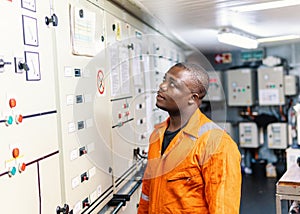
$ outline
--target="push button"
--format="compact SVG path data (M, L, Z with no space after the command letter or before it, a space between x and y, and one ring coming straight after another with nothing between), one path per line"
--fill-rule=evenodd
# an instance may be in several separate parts
M15 175L17 170L16 171L16 167L11 167L8 172L9 176L11 177Z
M13 121L13 117L10 115L11 116L7 116L6 119L6 124L7 126L12 125Z
M14 148L12 152L13 158L15 158L19 157L19 149L18 148Z
M25 171L26 167L26 164L24 163L20 163L19 168L19 172L21 172Z
M15 121L16 119L16 124L22 123L23 119L23 116L21 114L17 114L19 115L16 115Z
M12 97L9 101L9 104L10 108L14 108L16 105L16 100L13 98Z

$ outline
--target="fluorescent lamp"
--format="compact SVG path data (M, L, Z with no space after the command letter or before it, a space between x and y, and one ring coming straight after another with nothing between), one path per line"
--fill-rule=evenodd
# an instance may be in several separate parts
M256 40L260 43L274 42L283 41L296 39L300 39L300 35L287 35L283 36L278 36L272 37L260 38Z
M297 5L300 5L300 1L298 0L281 0L279 1L274 1L263 3L253 4L240 6L232 7L229 9L236 12L247 12L254 11L271 9L285 7Z
M251 38L248 36L226 30L221 30L218 34L218 36L217 37L219 42L235 46L247 49L255 49L258 47L258 43L256 39L255 38Z

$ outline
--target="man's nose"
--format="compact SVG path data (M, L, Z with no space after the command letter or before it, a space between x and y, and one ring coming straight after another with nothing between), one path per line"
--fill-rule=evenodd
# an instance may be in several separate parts
M166 82L162 82L159 86L159 90L162 91L166 91L167 90L167 86Z

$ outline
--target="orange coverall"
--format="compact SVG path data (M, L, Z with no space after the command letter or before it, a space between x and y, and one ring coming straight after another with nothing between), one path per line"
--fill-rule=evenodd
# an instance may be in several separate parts
M236 144L229 135L198 110L197 109L185 127L178 133L170 143L163 155L161 153L162 143L165 131L168 125L168 120L156 126L150 138L147 167L144 174L142 186L142 192L138 209L138 214L164 214L168 213L177 214L209 214L234 214L239 213L241 189L241 168L240 166L241 156Z

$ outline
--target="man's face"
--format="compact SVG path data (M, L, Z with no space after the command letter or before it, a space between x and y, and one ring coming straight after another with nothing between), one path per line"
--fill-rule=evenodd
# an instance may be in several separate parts
M173 67L166 73L163 82L160 84L156 99L156 106L161 109L169 112L170 113L178 113L183 110L188 106L188 101L192 96L192 92L188 87L191 83L191 74L187 71L182 68L177 67Z

